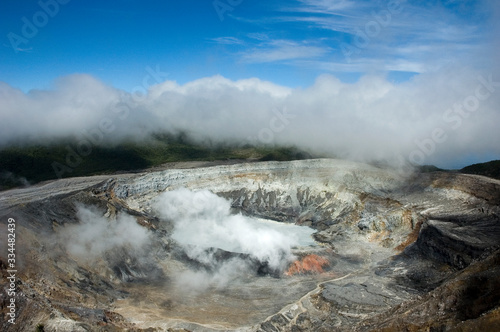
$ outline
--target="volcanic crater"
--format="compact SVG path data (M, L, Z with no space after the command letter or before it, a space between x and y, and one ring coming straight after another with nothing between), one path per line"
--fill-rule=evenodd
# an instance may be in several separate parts
M17 324L11 326L2 314L1 330L23 331L41 329L48 331L156 331L333 331L472 330L480 326L490 330L500 327L500 181L478 176L440 172L423 173L334 159L319 159L286 162L202 163L181 163L143 172L64 179L0 193L1 233L6 234L8 217L16 219L18 270L16 284ZM3 313L8 313L5 291L0 299ZM1 270L7 276L6 256L1 255Z

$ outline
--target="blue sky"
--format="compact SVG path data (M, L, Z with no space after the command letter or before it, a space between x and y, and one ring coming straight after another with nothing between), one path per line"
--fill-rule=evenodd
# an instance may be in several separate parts
M12 141L62 138L95 131L103 119L113 118L114 132L105 139L141 138L154 131L184 131L201 140L292 145L354 159L393 159L456 168L475 162L500 159L500 64L500 2L493 0L357 0L293 0L287 1L211 0L196 1L134 0L105 1L61 0L22 1L5 0L0 6L0 147ZM127 119L116 118L115 105L126 102L131 111Z
M295 1L203 0L164 1L144 0L96 1L70 0L42 0L51 11L56 3L58 8L55 15L39 14L44 10L38 1L21 1L5 0L0 6L0 28L2 39L0 55L0 80L26 91L33 88L48 88L58 77L76 73L90 74L117 88L129 90L140 83L146 74L145 67L158 68L172 80L183 83L199 78L218 74L231 79L255 77L290 87L309 87L321 73L332 73L345 82L354 82L365 73L383 73L394 81L404 81L416 74L442 67L458 60L478 65L474 60L488 36L488 11L484 1L399 1L303 0ZM15 35L23 38L24 17L31 23L39 23L38 32L21 42Z

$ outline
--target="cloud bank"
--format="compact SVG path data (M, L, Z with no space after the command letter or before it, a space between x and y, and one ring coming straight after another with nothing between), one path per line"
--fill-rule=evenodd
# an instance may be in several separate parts
M494 71L485 72L459 67L450 66L433 73L421 74L406 82L396 83L383 76L368 74L355 83L345 83L330 75L319 76L313 86L293 89L255 78L235 81L219 76L203 78L181 85L173 81L168 81L149 87L146 94L125 92L106 85L94 77L79 74L61 78L52 90L34 90L26 93L0 82L0 145L29 140L36 142L65 137L74 137L94 143L117 142L126 138L141 139L154 132L174 132L184 131L200 141L223 142L237 144L285 144L351 159L366 160L378 159L401 160L424 164L431 163L446 167L468 156L500 156L500 134L497 129L500 118L500 74Z

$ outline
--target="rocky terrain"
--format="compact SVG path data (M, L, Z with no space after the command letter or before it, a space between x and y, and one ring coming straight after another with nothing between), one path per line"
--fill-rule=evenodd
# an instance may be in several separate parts
M500 181L480 176L441 172L419 173L339 160L322 159L286 162L266 162L219 165L184 164L170 169L156 169L139 173L64 179L0 193L0 206L2 291L0 301L2 331L140 331L452 331L500 331ZM16 325L9 324L7 244L8 217L16 220ZM312 236L310 243L301 239L301 229Z

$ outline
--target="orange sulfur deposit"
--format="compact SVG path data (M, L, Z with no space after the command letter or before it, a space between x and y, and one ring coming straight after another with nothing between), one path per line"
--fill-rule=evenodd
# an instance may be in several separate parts
M288 276L296 274L315 273L323 273L323 267L329 264L328 260L315 254L311 254L293 262L285 273Z

